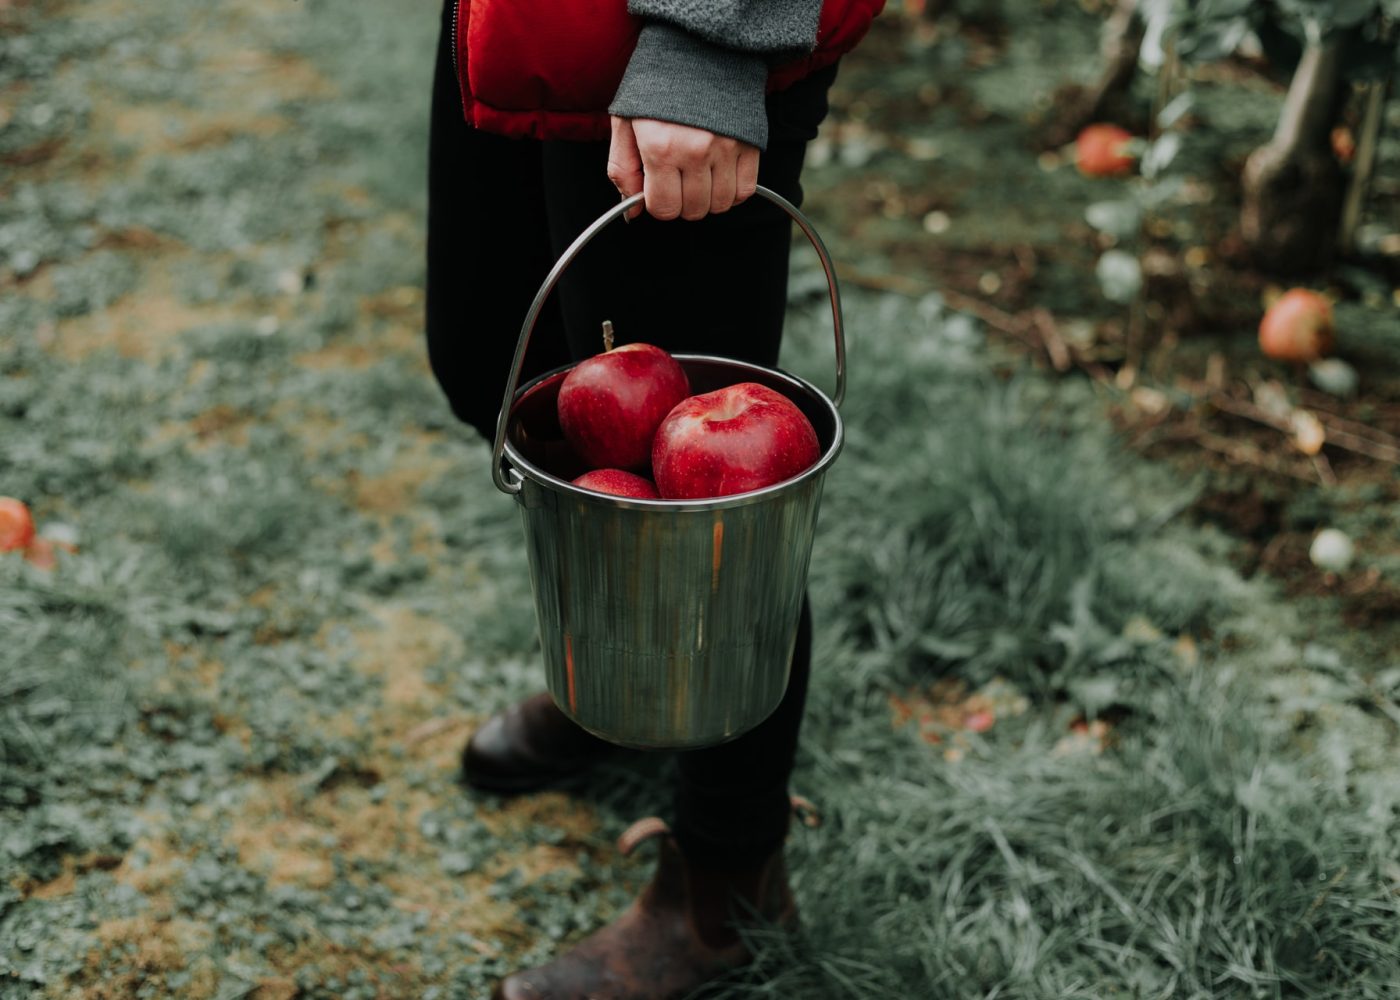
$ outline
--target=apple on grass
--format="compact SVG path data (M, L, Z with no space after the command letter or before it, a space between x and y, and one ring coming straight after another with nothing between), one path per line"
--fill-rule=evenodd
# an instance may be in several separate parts
M76 551L75 545L36 535L34 519L27 505L18 499L0 496L0 552L21 551L28 562L43 570L52 570L56 564L56 547L62 547L70 551Z
M1266 356L1277 360L1306 364L1317 361L1331 351L1334 343L1334 327L1330 300L1318 293L1304 288L1293 288L1281 295L1266 311L1259 328L1259 342L1261 350Z
M572 480L572 484L594 491L624 497L646 499L661 499L656 486L646 478L624 470L614 469L598 469L586 473Z
M652 450L652 466L657 487L663 499L696 499L718 497L760 489L793 477L813 465L821 455L816 432L801 410L784 395L757 383L746 382L685 399L673 408L658 428Z
M674 406L690 394L689 382L681 366L666 351L648 344L634 343L617 347L578 363L562 381L557 402L558 421L565 437L586 466L595 469L641 470L647 466L655 430Z
M0 497L0 552L27 549L33 542L35 535L35 525L31 514L26 504L17 499L9 497Z
M1111 124L1100 123L1087 126L1079 133L1075 144L1076 160L1079 171L1087 176L1122 176L1132 171L1136 159L1127 151L1133 141L1133 135L1125 129Z

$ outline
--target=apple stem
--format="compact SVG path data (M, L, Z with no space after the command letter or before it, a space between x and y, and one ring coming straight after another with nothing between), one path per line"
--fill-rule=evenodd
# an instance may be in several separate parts
M612 350L614 346L614 329L611 320L604 320L602 324L602 328L604 351L608 352Z

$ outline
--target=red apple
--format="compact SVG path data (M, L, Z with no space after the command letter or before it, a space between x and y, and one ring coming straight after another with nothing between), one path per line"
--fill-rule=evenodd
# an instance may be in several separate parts
M8 497L0 497L0 552L26 549L34 538L35 531L33 519L28 508L22 501Z
M651 443L657 427L676 404L689 395L689 384L683 369L667 352L648 344L627 344L587 359L570 371L561 384L557 406L560 425L566 439L585 463L595 468L644 469L651 454Z
M1330 136L1331 147L1338 161L1343 165L1349 165L1354 159L1356 148L1356 142L1353 134L1347 126L1340 125L1332 129Z
M648 499L660 499L660 495L652 482L644 477L618 469L600 469L588 472L572 480L572 484L597 492L626 497Z
M1079 171L1088 176L1120 176L1130 172L1134 165L1135 159L1124 151L1124 146L1133 140L1132 134L1119 126L1108 124L1094 124L1086 127L1079 134L1076 141L1076 159Z
M676 405L658 429L652 451L652 462L657 488L665 499L693 499L717 497L759 489L789 479L816 463L820 453L816 432L801 410L785 396L759 384L747 382L689 398Z
M1307 365L1332 351L1334 332L1331 303L1323 295L1307 289L1294 288L1281 295L1266 311L1259 328L1259 340L1261 351L1270 358Z

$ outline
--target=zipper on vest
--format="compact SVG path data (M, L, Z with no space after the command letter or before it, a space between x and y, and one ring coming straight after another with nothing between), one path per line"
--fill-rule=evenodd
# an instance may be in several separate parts
M460 8L463 0L453 0L450 35L451 53L454 74L458 79L460 88L460 70L458 64L458 39Z
M453 71L458 87L460 105L465 120L470 121L471 116L467 82L462 75L459 59L459 42L461 29L462 6L471 0L449 0L452 4L450 31L451 56Z

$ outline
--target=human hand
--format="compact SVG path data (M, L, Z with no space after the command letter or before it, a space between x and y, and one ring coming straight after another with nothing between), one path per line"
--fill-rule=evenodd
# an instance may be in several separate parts
M646 212L661 221L679 217L694 221L710 213L721 213L751 197L756 188L760 150L755 146L701 129L659 120L613 116L607 175L625 198L644 191ZM636 218L641 208L629 212L628 218Z

